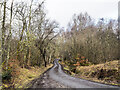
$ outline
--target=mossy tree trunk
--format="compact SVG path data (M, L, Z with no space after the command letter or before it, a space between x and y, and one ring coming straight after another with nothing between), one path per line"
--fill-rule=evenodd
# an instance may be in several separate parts
M5 23L6 19L5 21L6 17L6 0L4 0L4 6L3 15L2 28L2 41L1 45L2 51L2 62L5 62L5 58L6 60L5 55L6 52L5 47Z

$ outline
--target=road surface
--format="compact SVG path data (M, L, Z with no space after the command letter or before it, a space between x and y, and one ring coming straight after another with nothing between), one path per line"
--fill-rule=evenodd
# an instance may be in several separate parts
M102 84L89 81L78 78L76 78L66 74L62 69L60 64L58 63L59 59L55 59L57 60L54 60L54 66L49 70L42 75L44 76L40 76L42 77L38 79L33 83L31 84L33 84L31 88L97 88L95 89L100 88L104 88L108 89L106 88L111 88L111 90L119 90L119 87L115 86Z

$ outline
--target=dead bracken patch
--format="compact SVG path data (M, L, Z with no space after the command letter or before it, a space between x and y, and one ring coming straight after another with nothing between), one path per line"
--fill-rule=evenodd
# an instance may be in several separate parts
M76 73L75 71L74 76L85 79L98 82L109 84L115 85L119 85L120 79L118 71L118 66L119 68L118 64L118 60L114 60L114 61L107 62L103 64L92 65L88 66L77 66L76 69ZM68 67L70 66L66 66L64 67Z

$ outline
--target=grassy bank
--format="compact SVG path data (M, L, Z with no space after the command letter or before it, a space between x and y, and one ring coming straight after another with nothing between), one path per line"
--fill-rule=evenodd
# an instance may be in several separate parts
M118 71L118 60L113 60L115 61L112 61L101 64L86 66L77 66L76 69L75 73L71 72L71 74L72 76L84 79L93 81L107 84L116 85L120 85L120 77ZM68 68L70 68L67 64L66 66L63 62L61 63L64 67L64 69L70 71L70 69Z
M19 70L19 73L15 75L18 75L14 77L12 77L11 82L7 83L9 82L6 83L3 83L3 88L8 88L12 86L15 88L26 88L26 85L34 79L37 78L44 72L51 67L52 67L52 63L51 65L47 65L47 67L30 67L29 69L17 67L17 70Z

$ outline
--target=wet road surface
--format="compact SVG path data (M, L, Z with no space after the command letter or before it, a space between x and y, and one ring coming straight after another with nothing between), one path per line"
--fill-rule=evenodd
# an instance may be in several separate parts
M54 66L50 69L48 70L42 75L38 78L32 81L34 82L31 82L31 87L29 88L77 88L75 89L80 88L89 88L91 90L99 90L99 88L101 88L100 90L109 90L107 89L112 90L120 90L119 87L115 86L102 84L98 83L85 80L78 78L76 78L66 74L62 69L61 65L58 63L59 59L55 59L57 60L54 60Z

